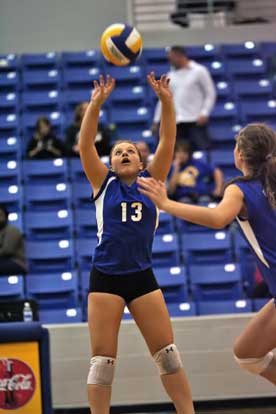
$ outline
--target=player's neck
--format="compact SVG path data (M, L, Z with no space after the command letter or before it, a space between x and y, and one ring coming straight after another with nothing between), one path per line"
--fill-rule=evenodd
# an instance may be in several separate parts
M120 181L129 186L131 186L137 179L137 175L129 177L120 177Z

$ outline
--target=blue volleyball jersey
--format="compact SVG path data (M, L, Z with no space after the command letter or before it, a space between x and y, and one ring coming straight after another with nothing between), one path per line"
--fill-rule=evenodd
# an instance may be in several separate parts
M99 271L109 274L125 274L144 270L151 267L152 246L155 230L158 224L158 210L152 201L147 197L139 192L137 182L129 186L123 182L110 170L98 193L94 199L96 208L96 215L98 230L98 236L99 242L95 250L93 264ZM145 177L151 176L146 169L139 175Z
M255 256L257 260L257 263L263 277L267 284L272 295L276 298L276 215L275 210L271 208L262 185L259 181L250 181L246 182L236 182L235 184L240 188L243 193L246 207L248 212L248 219L243 219L240 217L236 217L243 234Z

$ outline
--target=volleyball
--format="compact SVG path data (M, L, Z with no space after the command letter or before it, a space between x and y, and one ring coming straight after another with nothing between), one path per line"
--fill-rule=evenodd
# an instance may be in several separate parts
M140 56L142 49L142 38L140 34L136 28L126 24L116 23L118 24L113 24L106 28L102 35L100 47L103 55L107 61L117 66L125 66L133 62Z

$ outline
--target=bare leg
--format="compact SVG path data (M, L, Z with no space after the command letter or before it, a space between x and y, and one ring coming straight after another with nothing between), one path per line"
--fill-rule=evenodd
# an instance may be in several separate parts
M166 346L174 342L173 333L171 323L165 302L161 290L157 290L142 296L134 300L130 303L129 308L147 344L152 355ZM193 414L194 410L191 393L187 379L183 369L181 368L175 373L161 376L161 380L167 393L173 402L178 414Z
M124 300L120 296L103 293L98 293L94 292L89 294L88 303L88 318L91 342L92 356L106 356L116 358L117 352L118 333L125 304ZM89 384L88 387L88 396L91 412L94 414L109 414L110 410L111 391L111 386L93 385Z
M235 340L234 351L235 355L239 358L261 358L276 347L276 310L273 298L269 303L264 306L250 322L240 336ZM275 355L267 369L263 373L259 374L276 385L276 366Z

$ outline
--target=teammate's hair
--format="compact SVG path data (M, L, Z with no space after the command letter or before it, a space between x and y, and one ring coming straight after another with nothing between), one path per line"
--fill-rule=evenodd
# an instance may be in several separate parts
M188 153L189 155L189 159L193 158L192 157L192 153L193 153L191 144L188 141L184 140L180 140L176 142L175 146L174 153L178 151L182 151Z
M276 208L276 135L273 129L264 124L258 123L252 123L241 129L237 137L237 145L238 149L241 153L248 170L248 175L237 177L228 182L227 185L240 181L245 181L260 180L263 186L269 202L272 208Z
M123 140L117 140L113 145L110 151L109 160L110 166L111 164L112 158L112 154L115 147L120 144L123 143L128 143L134 146L135 147L137 152L139 156L140 161L143 162L142 160L142 156L135 142L125 139L121 139Z
M186 49L182 46L178 45L175 45L171 47L170 46L169 51L170 51L183 56L187 57L187 53Z

